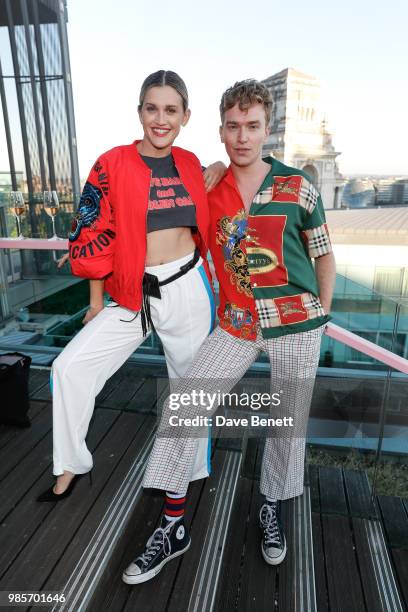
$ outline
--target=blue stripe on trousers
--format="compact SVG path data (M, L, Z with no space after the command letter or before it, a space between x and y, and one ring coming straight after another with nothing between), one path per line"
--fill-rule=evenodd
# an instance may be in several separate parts
M208 278L203 264L197 268L200 274L207 292L209 298L211 311L211 316L210 333L214 330L215 322L215 301L213 292ZM207 465L208 473L211 474L211 426L209 426L208 444L207 451Z

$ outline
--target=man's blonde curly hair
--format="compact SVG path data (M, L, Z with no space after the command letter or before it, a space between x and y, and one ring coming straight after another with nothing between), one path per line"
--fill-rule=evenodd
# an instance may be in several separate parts
M225 112L233 107L238 103L240 110L246 110L251 106L257 103L262 104L265 110L266 122L266 126L270 123L273 105L272 97L270 92L264 84L254 79L247 79L236 83L224 92L221 99L220 108L221 122L224 123Z

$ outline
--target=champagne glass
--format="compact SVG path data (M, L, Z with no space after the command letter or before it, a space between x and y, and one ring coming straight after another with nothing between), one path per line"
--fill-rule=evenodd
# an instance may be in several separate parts
M10 195L10 209L15 218L17 223L18 235L17 239L21 240L25 238L21 231L21 227L20 218L26 211L26 206L23 195L22 191L12 191Z
M59 210L59 203L58 196L56 191L44 191L43 202L44 200L44 209L48 216L50 216L52 221L53 236L47 240L64 240L57 236L55 225L55 217Z

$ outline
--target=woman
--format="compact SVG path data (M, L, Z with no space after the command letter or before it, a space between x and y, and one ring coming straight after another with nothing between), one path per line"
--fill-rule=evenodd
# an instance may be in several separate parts
M54 471L57 482L39 497L38 501L58 501L70 495L78 479L93 468L92 458L85 441L96 397L108 379L138 347L154 327L162 342L170 379L182 376L213 326L214 302L206 256L209 217L202 169L198 160L191 152L172 146L182 126L187 125L190 115L186 85L175 72L161 70L147 77L141 88L138 111L144 134L142 140L115 148L101 155L90 172L70 234L70 260L73 273L90 279L90 306L84 321L86 325L73 339L54 362L52 367ZM208 441L204 440L197 452L195 479L207 476L209 471L207 460ZM224 174L225 166L219 162L206 171L206 185L209 190ZM107 307L102 304L105 289L113 300Z

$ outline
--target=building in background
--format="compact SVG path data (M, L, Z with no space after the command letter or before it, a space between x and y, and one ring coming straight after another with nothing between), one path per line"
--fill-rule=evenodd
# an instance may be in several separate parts
M67 32L67 12L65 0L0 0L0 95L2 115L0 130L1 146L0 227L2 235L15 235L15 222L7 205L10 191L22 191L29 210L22 220L24 235L48 238L51 226L42 206L42 191L57 190L61 206L57 219L57 228L61 236L66 236L76 197L80 189L71 76ZM55 264L51 253L27 252L16 249L0 254L1 277L7 280L6 291L8 295L0 318L7 318L13 311L61 288L61 278L55 279ZM9 312L3 312L6 301L9 305ZM65 277L65 283L72 282Z
M408 206L408 178L399 176L395 177L376 177L355 177L348 179L342 193L342 208L348 208L392 207Z
M373 180L366 178L352 178L346 182L342 194L342 208L366 208L375 206L376 198L376 189Z
M319 83L315 77L307 75L292 68L287 68L272 76L263 80L273 96L274 104L270 129L270 135L264 147L264 153L272 155L287 165L294 166L307 172L321 193L325 208L339 208L341 204L341 193L344 182L343 178L338 169L336 159L340 153L335 150L322 107Z
M0 0L0 47L1 51L0 80L1 103L11 179L11 184L17 189L15 178L17 171L24 171L26 190L29 195L50 189L68 196L79 192L79 176L69 56L66 24L67 18L66 3L59 0Z

